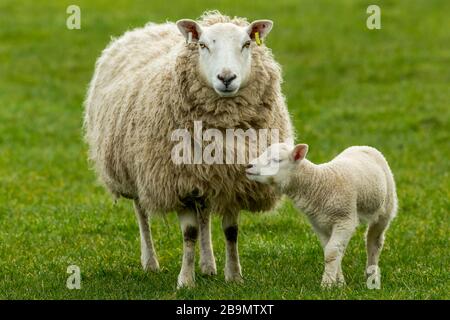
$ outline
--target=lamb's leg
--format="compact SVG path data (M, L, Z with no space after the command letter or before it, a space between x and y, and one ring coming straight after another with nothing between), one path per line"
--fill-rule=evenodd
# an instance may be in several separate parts
M375 269L378 273L378 268L379 258L384 242L384 235L390 223L385 219L381 218L376 223L370 224L367 230L366 237L367 260L366 271L366 277L370 276L370 273L368 273L369 267L374 268L375 265ZM380 277L379 272L376 277Z
M343 286L346 285L345 277L344 277L342 269L342 261L339 265L336 279L338 284Z
M343 284L344 280L341 269L341 264L344 253L350 239L356 227L356 223L352 221L345 222L347 223L335 225L333 228L331 236L324 249L325 263L325 268L322 280L322 287L330 287L337 284Z
M178 277L178 288L185 287L193 287L195 284L195 247L198 235L198 223L196 214L192 212L183 212L178 214L180 222L181 229L183 234L183 252L182 267L180 273Z
M323 249L324 250L329 241L330 237L331 236L327 233L325 233L316 229L315 230L315 231L319 239ZM340 264L338 269L336 279L339 284L345 285L345 279L343 275L342 268L341 264Z
M238 247L237 239L238 237L238 213L234 214L224 214L222 222L222 227L225 235L226 241L226 257L225 276L225 280L228 281L242 282L243 280L241 273L241 268L239 260Z
M157 271L159 270L159 264L156 255L152 239L151 232L148 221L148 217L144 209L140 205L138 200L134 200L134 204L135 212L139 226L140 233L141 255L141 262L144 270Z
M202 273L206 275L216 275L217 273L216 265L211 238L211 215L208 213L199 213L198 215L200 234L200 268Z
M324 250L327 244L328 244L330 238L330 234L328 234L324 232L320 231L315 228L314 227L315 232L317 235L320 241L322 247Z

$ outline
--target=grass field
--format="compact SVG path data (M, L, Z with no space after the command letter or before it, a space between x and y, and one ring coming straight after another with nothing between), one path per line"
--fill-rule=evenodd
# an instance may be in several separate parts
M1 0L0 5L0 299L363 299L450 299L449 215L450 61L450 2L445 0L415 1L299 1L295 0L265 1L114 1L23 1ZM218 9L227 14L274 20L275 26L267 41L283 68L285 81L283 87L299 138L310 145L309 158L315 162L327 161L349 145L372 145L382 150L390 162L398 187L400 210L387 235L386 245L381 258L382 290L366 290L364 277L365 255L362 227L351 241L342 266L348 283L347 288L324 291L320 289L323 260L320 245L303 215L297 213L289 203L277 212L258 216L245 213L241 216L240 251L245 283L241 285L225 283L222 270L224 265L224 239L218 218L214 219L213 236L219 274L216 278L206 278L197 273L197 288L176 291L176 280L181 263L182 239L175 214L154 221L152 228L162 270L159 274L144 274L139 263L139 234L131 203L124 200L114 204L88 167L81 129L83 99L97 57L113 35L118 36L130 28L144 25L148 21L161 22L199 16L206 9ZM366 29L366 7L374 2L382 8L382 30ZM68 4L77 4L81 7L82 30L69 30L65 27ZM72 263L81 267L82 290L66 289L66 268Z

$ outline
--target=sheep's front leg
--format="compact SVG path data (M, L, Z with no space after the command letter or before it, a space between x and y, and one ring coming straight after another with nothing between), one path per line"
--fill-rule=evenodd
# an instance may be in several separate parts
M330 239L330 234L327 233L317 229L318 228L314 228L315 231L320 241L323 250L325 250L326 246L328 243ZM337 282L342 285L345 285L345 279L343 275L341 263L339 265L336 278Z
M344 280L341 268L342 259L349 241L356 227L355 223L350 221L344 224L334 225L331 236L324 250L325 264L325 268L322 280L322 287L330 287L339 284L343 284L345 280Z
M148 221L148 217L144 209L140 205L138 200L134 200L135 212L139 226L140 233L141 253L141 263L144 270L157 271L159 270L159 264L156 255L152 239L151 232Z
M342 267L342 263L340 263L338 268L336 280L337 280L338 285L343 286L345 286L346 285L345 278L343 274Z
M239 260L238 247L237 238L238 240L238 213L234 214L224 214L222 222L222 227L225 235L226 241L226 257L225 276L225 280L227 281L244 282L241 274L241 268Z
M200 234L200 268L202 273L206 275L216 275L217 273L216 265L211 238L211 215L208 213L199 213L198 218L199 222Z
M185 287L193 287L195 284L195 247L198 235L198 226L197 215L192 212L184 212L178 214L181 228L183 236L183 254L182 265L180 273L178 277L178 288Z

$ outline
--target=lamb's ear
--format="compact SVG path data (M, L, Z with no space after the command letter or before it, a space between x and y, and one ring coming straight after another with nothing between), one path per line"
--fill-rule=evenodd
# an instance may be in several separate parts
M257 31L260 39L264 39L268 34L271 30L273 26L273 22L270 20L257 20L253 22L248 26L247 31L250 37L254 42L255 40L255 35Z
M294 147L294 148L291 155L293 161L299 161L304 159L308 151L308 145L306 144L299 144Z
M201 35L202 31L200 26L193 20L187 19L177 20L176 24L178 28L182 34L185 38L187 42L197 42L199 39Z

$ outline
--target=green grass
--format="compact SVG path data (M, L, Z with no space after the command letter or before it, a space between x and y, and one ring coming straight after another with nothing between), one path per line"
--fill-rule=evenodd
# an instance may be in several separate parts
M291 0L251 2L151 1L22 1L2 0L0 4L0 298L7 299L215 299L348 299L450 299L449 223L450 37L450 1L303 1ZM213 236L219 272L216 278L197 277L197 288L176 291L175 284L181 261L182 240L175 215L154 221L152 228L162 270L159 274L146 274L141 269L139 259L139 235L131 204L123 199L115 205L88 168L81 130L83 98L97 57L113 35L118 36L126 30L146 23L197 17L206 9L215 8L228 14L246 16L250 19L271 18L276 24L267 42L284 69L284 91L300 140L310 145L309 158L316 162L327 161L349 145L371 145L381 149L389 161L397 181L400 210L388 233L381 261L383 280L381 291L365 289L363 228L359 230L350 243L343 265L348 284L344 289L322 291L319 286L323 265L321 248L307 221L288 204L276 213L261 215L243 214L241 220L240 249L245 285L225 284L222 270L224 265L224 242L219 219L214 219ZM66 7L75 2L82 9L82 29L72 31L65 29ZM367 5L378 3L382 11L382 30L371 31L365 27ZM71 264L79 265L82 273L82 290L66 290L66 267Z

